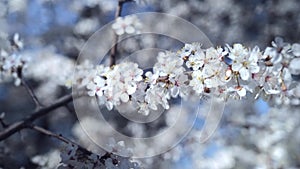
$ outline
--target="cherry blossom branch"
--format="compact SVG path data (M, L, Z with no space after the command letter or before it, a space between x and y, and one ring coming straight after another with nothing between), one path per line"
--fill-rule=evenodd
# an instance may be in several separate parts
M28 124L30 124L37 119L46 115L50 112L60 107L65 105L73 100L72 98L72 94L71 94L64 96L59 99L50 105L36 110L27 117L19 121L13 123L7 126L4 130L0 132L0 141L1 141L7 138L22 129L26 128Z
M117 47L118 36L115 32L114 37L113 45L114 45L112 49L111 48L110 57L110 64L108 65L112 66L116 64ZM132 2L135 0L120 0L118 1L118 5L115 15L115 19L116 19L121 16L122 11L123 7L123 4L127 2Z
M255 98L267 96L272 97L271 101L287 99L293 99L293 104L300 105L300 98L296 92L300 87L292 75L298 75L299 69L297 65L300 60L298 52L300 48L299 44L286 45L285 47L279 47L273 43L272 47L268 47L262 51L257 47L248 48L240 44L234 44L230 46L203 49L199 43L186 44L179 52L162 52L158 54L157 61L151 70L143 70L138 67L138 64L131 62L125 62L117 64L110 68L101 66L97 67L98 74L93 77L88 76L88 83L83 85L87 90L89 96L100 98L100 105L105 105L109 111L123 103L138 104L137 111L145 115L149 114L150 110L156 110L157 106L161 106L165 109L169 109L169 99L179 97L187 99L189 95L196 95L200 98L207 94L216 96L221 98L225 101L229 99L241 99L247 97L247 93L255 95ZM137 97L142 95L143 98ZM87 77L80 77L84 79Z

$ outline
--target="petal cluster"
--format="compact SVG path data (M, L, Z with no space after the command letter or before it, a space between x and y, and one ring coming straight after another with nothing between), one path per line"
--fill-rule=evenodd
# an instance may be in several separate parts
M15 80L15 85L18 86L21 84L21 78L23 69L26 68L29 59L23 56L20 51L23 49L23 43L20 39L19 34L15 34L12 41L11 42L11 46L7 49L0 49L0 82L2 81L6 81L12 78Z
M129 16L122 17L118 17L115 22L115 23L112 24L112 27L115 32L117 35L130 34L134 34L139 33L140 29L141 29L142 25L137 16L133 15L129 15Z
M78 86L84 86L87 90L88 95L97 97L100 105L105 105L110 110L116 107L126 105L132 110L147 115L153 111L170 108L170 99L178 97L186 99L191 95L200 96L216 96L226 100L230 98L239 99L251 94L255 98L262 97L279 103L283 103L277 100L285 100L286 103L300 104L299 85L294 79L300 75L300 71L298 67L299 59L299 44L290 45L281 41L280 39L276 39L271 46L262 51L257 46L252 49L247 48L241 44L234 44L230 46L204 49L199 43L186 44L182 49L177 52L160 52L157 57L157 61L151 70L145 71L139 68L137 64L130 62L121 63L112 67L105 67L101 65L94 67L88 64L79 66L78 77L74 82L79 82Z

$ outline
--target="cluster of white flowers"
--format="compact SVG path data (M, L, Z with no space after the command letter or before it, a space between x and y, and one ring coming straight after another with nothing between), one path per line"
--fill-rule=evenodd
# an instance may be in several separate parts
M299 44L290 45L282 42L282 39L277 39L272 43L272 47L267 47L264 52L261 52L257 46L252 49L248 49L240 44L234 44L233 47L228 45L224 49L220 48L215 49L211 48L205 50L201 49L200 44L185 45L183 52L182 58L186 60L186 66L192 69L192 79L190 84L197 93L203 93L205 90L210 92L212 88L219 88L218 92L226 93L227 97L233 96L236 97L236 93L238 98L246 96L247 91L254 92L258 96L262 94L267 95L274 95L274 94L287 96L293 88L293 81L292 76L299 76L299 71L296 65L299 61ZM255 91L258 87L259 91Z
M127 169L131 168L132 169L137 169L141 168L138 163L132 161L131 158L118 156L111 153L107 153L99 155L89 152L82 151L77 145L69 144L68 145L63 151L61 155L61 161L58 168L60 169L75 168L104 168L119 169L117 168ZM120 143L118 143L119 147L118 146L118 150L120 146Z
M142 25L137 16L133 15L129 15L129 16L122 17L118 17L115 22L115 23L112 24L112 27L115 32L117 35L130 34L135 34L139 33L139 32L142 27Z
M56 150L54 150L42 155L37 155L31 158L32 163L36 164L42 169L51 169L56 168L58 167L61 160L60 155L60 151L55 149Z
M292 45L283 42L282 38L276 38L272 43L272 47L267 47L261 57L260 71L256 74L253 75L253 79L257 82L260 88L258 94L262 95L261 94L269 96L276 96L271 99L277 100L277 103L284 102L284 100L290 100L290 98L300 98L297 95L297 91L295 88L300 84L296 81L300 74L298 64L300 60L299 56L300 45L296 43Z
M171 97L175 97L179 96L183 97L187 96L189 91L188 82L188 75L185 74L185 70L183 66L183 60L175 53L168 52L166 53L159 53L158 62L154 65L153 72L149 71L144 74L144 70L139 69L137 64L129 62L125 62L111 67L105 67L101 65L94 67L87 62L77 67L78 71L76 75L75 83L79 83L80 87L86 86L89 96L96 96L100 105L106 105L108 110L112 110L114 106L118 106L124 103L130 104L134 109L143 114L148 115L151 110L157 111L159 106L161 106L165 109L169 109L169 105L168 101Z
M225 82L229 79L226 75L226 64L222 60L222 59L226 53L221 47L216 49L212 48L205 49L207 50L202 49L200 44L196 43L194 44L186 44L182 50L180 54L182 59L185 60L186 67L192 69L191 75L192 79L189 84L197 92L195 93L201 94L205 92L209 92L213 89L216 89L225 84ZM221 92L224 90L218 90Z
M179 58L177 53L167 52L160 52L157 57L158 61L153 68L153 72L149 71L145 73L145 78L144 82L148 85L145 94L145 99L141 102L144 108L139 111L143 111L147 115L150 111L149 109L153 110L157 110L160 104L164 109L169 109L169 105L168 101L171 97L176 98L178 95L185 98L189 94L188 81L188 77L185 73L185 69L183 66L183 60Z
M23 69L27 67L28 58L26 58L20 54L20 50L23 49L23 43L20 39L19 34L15 34L13 37L11 44L11 48L7 50L8 49L0 49L0 82L10 80L8 79L14 78L15 80L15 85L18 86L21 84L21 76Z
M129 102L130 98L136 91L138 87L138 84L142 79L143 70L139 69L137 64L128 62L125 62L114 66L112 68L101 66L97 66L91 77L91 81L88 82L87 87L89 96L97 96L99 103L103 105L106 105L107 109L112 110L114 106L119 106L122 102L125 103Z
M189 95L196 94L200 96L207 95L221 96L225 101L229 98L240 99L251 93L257 98L260 96L272 96L272 98L282 99L293 98L293 104L298 106L299 100L299 86L297 82L293 81L293 77L299 76L299 69L297 65L299 62L299 44L290 45L282 42L279 38L272 43L272 47L267 47L263 52L257 47L249 49L240 44L234 44L232 47L228 45L225 47L202 49L200 44L196 43L190 44L186 44L181 50L176 53L172 52L160 52L157 57L157 62L151 71L144 71L139 68L137 64L129 62L121 63L110 68L102 66L84 66L90 69L83 69L79 65L79 74L84 78L80 80L82 86L86 86L89 96L97 96L100 105L106 105L109 110L123 103L128 103L141 113L147 115L152 111L156 111L160 107L165 109L169 109L169 100L178 96L185 98Z

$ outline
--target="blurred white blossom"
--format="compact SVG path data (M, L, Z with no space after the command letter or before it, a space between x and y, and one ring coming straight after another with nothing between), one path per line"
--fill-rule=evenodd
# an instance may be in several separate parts
M28 66L28 62L30 61L29 57L25 56L22 50L23 48L23 43L21 39L20 41L20 37L19 34L14 34L13 39L11 43L11 47L8 52L4 49L0 49L0 82L4 81L4 82L8 81L13 78L15 80L14 84L18 87L21 83L21 79L23 75L24 71Z
M61 160L60 155L60 151L58 150L54 150L52 151L47 153L43 155L38 155L31 158L31 161L35 164L36 164L42 169L50 169L57 168L59 165Z
M115 22L115 23L112 24L112 27L117 35L130 34L135 34L139 33L139 32L142 27L142 25L137 16L133 15L129 15L129 16L122 17L118 17Z

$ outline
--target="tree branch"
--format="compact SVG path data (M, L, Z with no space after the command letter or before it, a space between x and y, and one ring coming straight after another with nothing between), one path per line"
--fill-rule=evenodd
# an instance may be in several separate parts
M49 113L49 112L54 110L72 101L72 94L69 94L59 99L50 105L46 107L43 107L37 110L36 110L27 117L8 126L2 131L0 133L0 141L1 141L7 138L13 134L19 131L24 128L26 128L27 125L32 123L35 120Z
M34 125L27 125L26 127L30 129L34 130L47 136L55 138L67 144L76 145L80 151L86 155L90 155L93 154L92 152L86 149L78 144L59 134L54 133L48 130L38 126ZM112 153L108 152L107 152L99 158L100 162L105 165L105 160L109 158L112 158Z
M27 128L34 130L47 136L55 138L67 144L70 144L78 146L78 149L83 152L87 154L92 154L92 152L91 152L74 142L65 137L61 136L63 135L57 134L56 134L48 130L43 128L36 125L28 124L30 125L26 125L26 129Z
M42 107L43 107L41 103L35 94L32 88L31 88L23 77L21 77L21 80L22 84L26 89L30 95L33 101L34 101L37 108L38 109Z
M110 55L110 64L108 65L112 66L116 64L117 47L118 37L118 36L115 32L114 37L113 45L114 45L111 50ZM118 5L115 15L115 19L116 19L121 16L122 11L123 7L123 4L127 2L132 2L135 0L120 0L118 1Z

